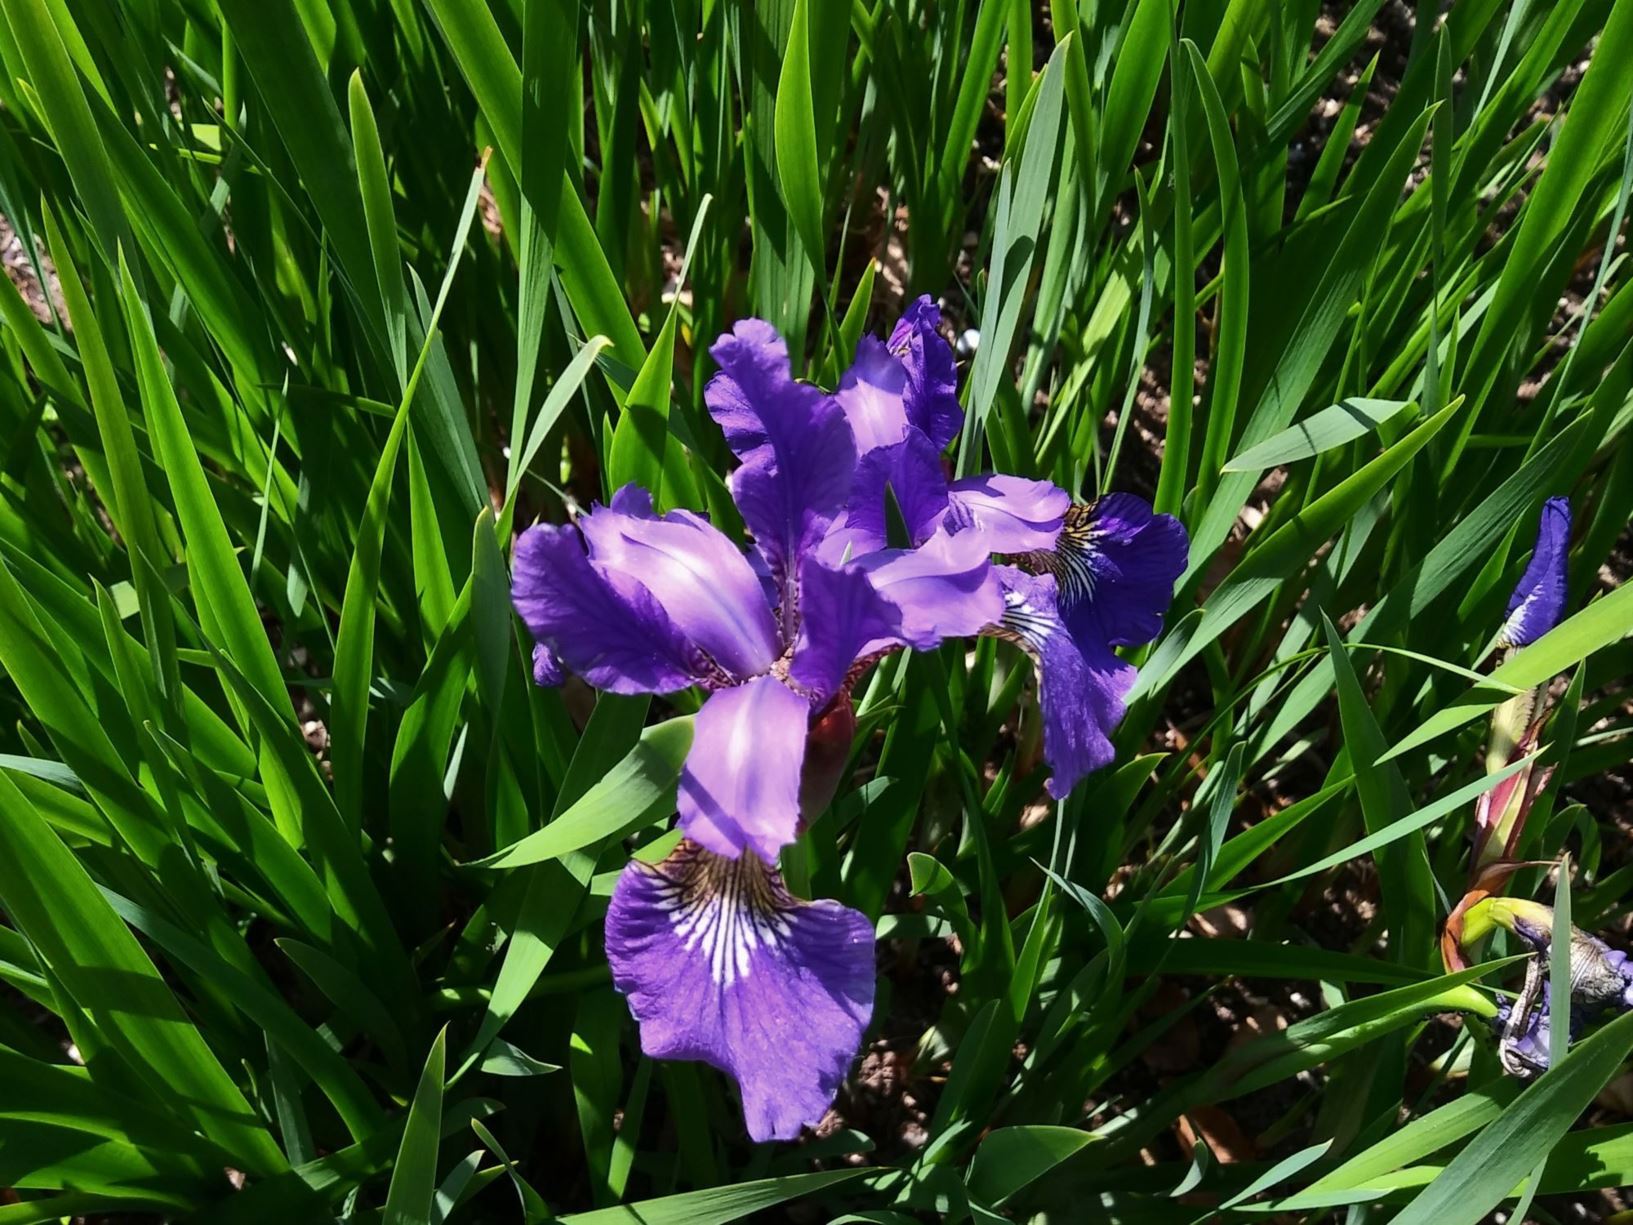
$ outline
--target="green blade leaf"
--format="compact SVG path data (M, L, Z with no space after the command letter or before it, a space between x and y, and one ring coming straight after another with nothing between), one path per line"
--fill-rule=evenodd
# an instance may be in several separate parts
M14 869L0 875L0 903L104 1041L143 1079L152 1095L253 1172L272 1176L288 1166L262 1123L177 1002L154 965L96 887L89 875L6 775L0 771L0 802L8 816L0 825L0 854Z
M1630 1012L1578 1043L1565 1058L1532 1084L1453 1159L1439 1176L1395 1218L1398 1225L1475 1225L1502 1202L1541 1161L1617 1071L1633 1047L1633 1016Z
M469 867L494 870L509 869L546 861L646 826L672 809L681 768L692 741L692 717L679 717L646 729L636 747L586 794L547 826L489 857L472 862Z
M1486 713L1507 700L1515 689L1531 689L1572 668L1578 662L1624 638L1633 627L1633 584L1624 584L1570 617L1541 638L1516 653L1490 673L1490 683L1471 686L1464 694L1439 708L1386 753L1380 761L1393 760Z
M795 0L775 101L774 126L776 160L784 202L820 285L825 279L826 250L822 222L824 198L819 169L812 92L810 26L807 0Z
M1222 470L1226 472L1257 472L1318 455L1360 438L1412 407L1411 402L1352 397L1321 410L1230 460Z
M971 1194L985 1204L996 1205L1093 1143L1096 1137L1090 1132L1063 1126L1025 1125L999 1128L987 1135L971 1162L967 1182Z
M384 1225L423 1225L431 1219L437 1184L437 1158L441 1135L445 1065L446 1033L444 1029L434 1040L409 1112L394 1166L383 1217Z
M802 1174L744 1182L735 1186L719 1187L650 1199L627 1205L568 1215L561 1218L563 1225L722 1225L863 1175L867 1170L852 1169Z

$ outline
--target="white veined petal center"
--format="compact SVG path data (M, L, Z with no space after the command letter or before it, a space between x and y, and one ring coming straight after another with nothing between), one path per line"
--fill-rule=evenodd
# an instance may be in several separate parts
M724 989L751 976L754 965L753 953L761 947L771 949L793 934L787 913L796 905L780 888L769 869L750 851L733 861L685 843L664 871L656 903L668 913L670 923L685 952L698 954L708 963L711 979Z

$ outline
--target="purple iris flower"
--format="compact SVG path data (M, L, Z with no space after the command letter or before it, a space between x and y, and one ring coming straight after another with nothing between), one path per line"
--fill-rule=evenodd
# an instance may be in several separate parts
M1014 640L1032 655L1040 675L1052 793L1063 796L1082 775L1107 763L1133 670L1113 652L1157 634L1188 547L1183 527L1132 495L1112 495L1085 508L1051 483L995 474L948 482L941 452L961 427L954 361L933 302L920 298L884 340L865 338L835 393L794 381L784 341L762 320L743 320L710 350L719 369L704 398L740 463L728 484L755 547L751 556L693 511L656 512L646 491L628 486L571 526L537 525L517 541L513 601L535 638L534 675L539 684L559 684L568 670L610 693L665 693L697 685L707 691L679 783L677 806L685 841L661 864L630 863L618 880L606 919L606 950L616 986L629 1000L648 1056L707 1061L737 1080L751 1137L786 1140L822 1117L855 1054L871 1014L874 984L870 921L834 902L793 899L775 869L778 853L827 799L850 742L849 685L878 653L990 632Z
M1564 497L1551 497L1542 507L1536 544L1532 557L1510 599L1501 636L1502 645L1515 648L1527 645L1552 630L1562 618L1567 596L1566 566L1572 518L1569 500Z
M883 651L977 633L1001 613L1001 599L985 552L945 535L916 548L825 549L859 478L852 422L837 397L793 378L785 343L767 323L746 319L710 350L719 369L704 399L740 462L728 484L755 546L751 557L701 515L683 509L658 514L647 491L629 485L571 525L538 525L522 534L514 558L513 601L536 640L533 671L540 684L559 684L568 669L609 693L666 693L697 685L707 691L679 782L677 806L685 841L660 865L630 864L616 886L606 924L606 946L616 985L628 998L649 1056L704 1060L733 1076L741 1089L750 1133L755 1139L791 1138L826 1111L872 1014L872 926L865 916L830 901L803 902L789 895L775 869L780 849L795 839L801 823L833 790L810 776L841 768L850 743L849 688L865 661ZM905 321L890 350L874 342L845 384L912 401L939 437L952 411L951 365Z
M1008 638L1030 654L1039 675L1045 756L1053 771L1047 789L1058 798L1115 756L1109 737L1121 718L1136 671L1113 648L1144 644L1155 637L1187 561L1188 539L1182 524L1133 494L1111 494L1083 506L1051 482L989 474L948 483L940 452L961 427L952 351L936 332L940 312L924 297L899 322L888 345L864 337L855 364L834 396L846 413L859 450L851 499L818 551L825 559L856 558L904 611L903 637L936 637L935 603L915 597L912 572L935 561L940 583L961 574L970 584L961 611L980 604L992 614L983 631ZM911 549L888 547L891 504L910 538ZM980 565L992 555L1011 557L1015 564Z

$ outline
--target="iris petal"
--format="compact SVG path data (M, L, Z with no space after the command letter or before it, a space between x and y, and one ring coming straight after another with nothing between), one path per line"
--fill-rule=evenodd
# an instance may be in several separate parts
M1076 504L1068 510L1054 552L1033 556L1040 565L1054 574L1059 583L1059 607L1079 640L1096 640L1110 646L1140 645L1151 640L1160 632L1164 615L1172 599L1174 583L1185 569L1189 543L1184 527L1174 516L1154 514L1150 505L1133 494L1109 494L1086 506Z
M856 450L843 412L833 400L815 387L793 380L786 344L768 323L752 319L742 320L709 350L720 370L705 388L705 402L742 465L729 479L736 504L781 589L790 588L796 576L798 559L815 546L843 507L850 490Z
M606 949L617 989L626 995L648 1057L703 1061L733 1077L741 1092L749 1134L757 1141L792 1139L823 1117L856 1054L872 1012L875 981L872 926L864 915L828 900L804 902L790 896L776 872L752 856L726 860L685 841L665 861L651 867L634 861L620 875L606 918Z
M864 336L859 340L855 361L842 377L833 397L844 413L853 437L857 454L861 456L875 449L900 443L908 434L910 426L905 399L907 373L901 361L876 337Z
M869 643L900 634L901 612L875 589L866 572L855 565L837 569L807 557L802 569L800 630L790 668L790 678L811 694L814 707L824 705L842 686L849 671Z
M782 650L776 623L762 585L740 548L706 520L689 511L677 510L662 516L651 515L649 500L646 515L599 507L580 521L592 560L602 572L616 571L649 590L679 629L733 676L752 676L767 669ZM626 496L622 505L636 508Z
M868 451L858 463L855 482L845 514L830 531L818 553L828 561L859 558L887 547L891 542L886 498L894 498L911 544L919 544L929 539L948 512L948 489L940 455L923 435L915 431L897 442Z
M1000 474L988 474L955 482L948 490L949 509L948 524L952 529L979 531L990 553L1019 554L1054 549L1072 499L1054 483Z
M863 654L894 644L929 650L946 639L973 635L1000 620L1004 600L983 542L968 532L955 535L939 529L924 545L913 549L886 549L861 558L857 564L868 573L875 588L901 612L898 632L863 648Z
M748 849L774 864L781 847L794 840L798 833L800 781L810 709L808 701L771 676L764 676L711 694L695 717L693 740L679 781L678 804L680 823L687 836L720 855L735 858Z
M1056 601L1056 579L1051 575L1031 575L1013 567L993 567L1004 590L1005 607L999 633L1015 642L1033 658L1039 681L1039 703L1043 721L1045 757L1053 771L1047 789L1056 799L1065 797L1082 777L1112 761L1116 753L1109 737L1125 713L1125 697L1135 678L1135 669L1098 642L1075 637L1060 616Z
M565 674L560 661L550 647L543 643L537 643L534 647L532 655L532 668L534 683L542 687L557 687L565 681Z
M933 300L926 294L911 303L894 328L888 342L888 349L901 360L906 372L905 404L908 417L912 424L929 438L937 451L941 450L961 431L963 412L957 397L957 372L953 351L939 333L941 314Z
M542 674L535 654L535 676L550 684L559 681L563 664L597 688L621 694L672 692L690 686L708 674L707 662L693 644L689 643L648 590L636 583L622 584L593 568L575 527L540 524L525 531L517 541L514 555L512 598L519 615L548 653Z

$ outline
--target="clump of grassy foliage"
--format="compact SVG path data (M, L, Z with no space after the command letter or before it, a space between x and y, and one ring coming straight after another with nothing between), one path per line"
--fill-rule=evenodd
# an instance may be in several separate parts
M1630 183L1633 5L1590 0L1419 3L1410 33L1368 43L1383 2L1056 3L770 0L3 0L0 5L0 209L22 243L0 284L0 684L0 982L0 1224L122 1212L205 1221L726 1221L761 1209L831 1220L1220 1220L1274 1203L1315 1220L1370 1203L1373 1220L1473 1222L1507 1199L1633 1183L1626 1127L1570 1127L1633 1046L1628 1022L1611 1024L1521 1092L1473 1032L1430 1023L1445 1009L1487 1013L1513 965L1442 974L1435 932L1460 891L1487 713L1518 687L1570 678L1542 740L1556 771L1531 820L1530 858L1575 852L1574 922L1598 930L1625 911L1632 867L1607 853L1587 780L1627 763L1630 590L1600 580L1633 511L1633 287L1617 247ZM753 1146L713 1072L643 1059L598 939L612 877L672 812L677 759L658 702L535 688L506 585L514 529L635 478L725 517L727 449L701 406L709 340L743 314L770 319L825 387L907 291L937 294L980 341L964 372L967 465L1048 478L1077 493L1139 488L1186 522L1193 550L1163 637L1146 650L1116 764L1045 806L1026 662L994 640L877 668L861 700L853 777L785 862L791 884L876 917L886 957L874 1034L908 1064L922 1119L907 1139L858 1092L803 1146ZM1238 979L1304 984L1319 1011L1154 1084L1139 1057L1176 1017L1148 1005ZM1572 618L1488 678L1487 653L1549 494L1573 499ZM1280 1102L1259 1157L1175 1145L1175 1124L1251 1098ZM1334 881L1354 920L1340 939L1310 926L1308 900ZM1192 923L1227 902L1251 917L1249 939Z

